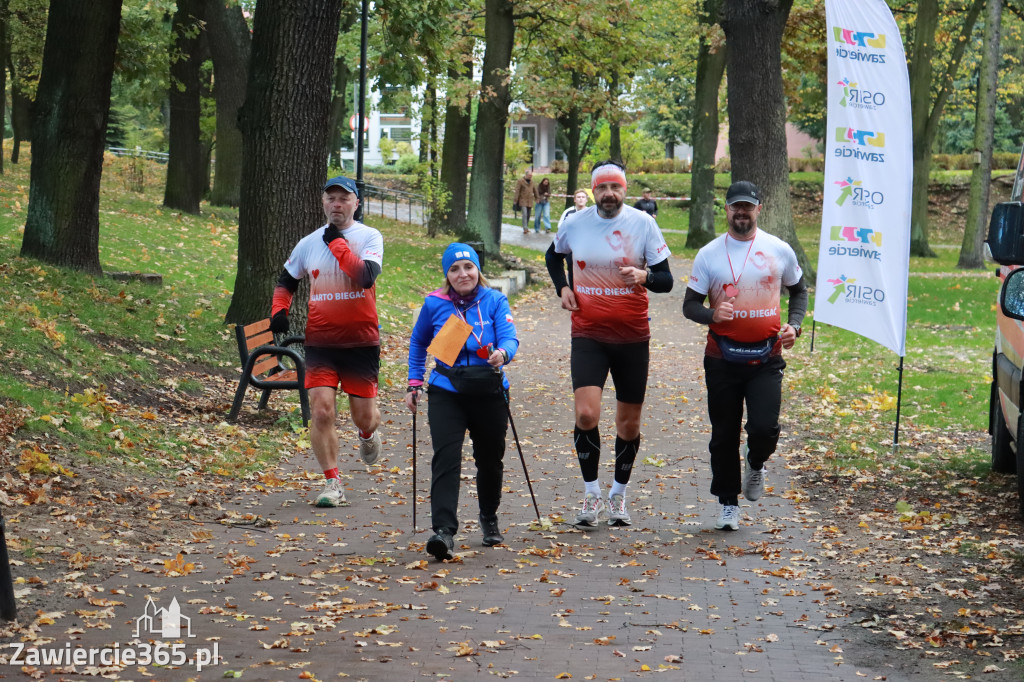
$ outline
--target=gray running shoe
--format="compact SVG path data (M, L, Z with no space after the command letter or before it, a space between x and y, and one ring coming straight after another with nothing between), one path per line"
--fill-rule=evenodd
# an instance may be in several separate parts
M347 504L344 492L337 478L329 478L323 490L316 499L314 504L318 507L333 507L346 506Z
M604 509L604 503L600 496L590 493L586 493L581 510L577 515L575 525L579 526L590 527L596 526L599 518Z
M720 530L726 530L737 531L739 528L740 511L738 506L734 505L722 505L721 513L715 525L715 529Z
M628 526L632 525L631 518L626 508L624 495L618 494L614 494L609 497L608 505L609 507L609 517L607 523L610 526Z
M372 465L376 463L380 456L381 452L381 439L379 429L373 433L369 439L364 439L359 436L359 445L360 455L363 462L368 465Z

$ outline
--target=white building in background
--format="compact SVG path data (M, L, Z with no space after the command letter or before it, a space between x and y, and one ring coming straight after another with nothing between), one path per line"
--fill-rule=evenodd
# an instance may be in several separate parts
M396 142L408 142L412 147L413 153L418 155L420 146L420 122L419 113L411 104L398 107L399 111L380 111L381 93L368 84L367 90L366 115L363 156L364 166L378 166L384 163L379 145L381 138L388 138ZM356 99L353 103L349 124L351 130L355 130L358 117L358 83L354 89ZM341 149L341 156L348 168L354 168L356 157L355 149ZM418 91L415 93L417 101L422 93ZM390 160L397 160L397 153Z

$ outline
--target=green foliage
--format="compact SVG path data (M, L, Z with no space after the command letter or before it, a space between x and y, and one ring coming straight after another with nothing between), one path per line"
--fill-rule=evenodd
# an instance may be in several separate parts
M377 144L384 163L386 165L391 163L393 159L396 143L391 139L387 137L382 137Z
M620 133L622 152L622 160L628 171L640 166L646 159L660 159L664 157L663 144L638 127L637 123L621 127ZM610 128L605 124L584 161L583 166L587 168L598 162L609 158L610 136Z
M530 149L528 143L524 140L506 136L505 141L504 158L506 170L506 179L512 176L513 187L515 181L529 165L530 161Z
M397 172L403 174L415 174L419 169L420 163L418 157L413 154L409 153L400 156L396 164L395 164Z

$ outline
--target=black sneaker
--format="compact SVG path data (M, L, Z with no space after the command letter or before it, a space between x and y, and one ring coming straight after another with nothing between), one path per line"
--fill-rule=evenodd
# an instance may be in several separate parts
M500 531L497 516L496 514L488 515L481 514L479 518L481 529L483 536L482 544L485 546L494 546L502 543L504 539Z
M454 547L454 539L452 534L444 530L439 530L427 540L426 551L440 561L446 560L450 560L454 558L452 551Z

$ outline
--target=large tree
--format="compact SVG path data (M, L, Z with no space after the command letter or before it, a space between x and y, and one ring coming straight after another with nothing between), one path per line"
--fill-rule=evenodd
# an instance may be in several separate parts
M486 45L483 62L480 94L475 133L474 160L469 192L468 231L482 240L488 253L498 253L501 235L501 220L504 197L503 186L505 132L510 101L509 88L509 72L515 32L513 4L510 0L485 0L485 23Z
M242 158L242 136L238 126L238 113L245 101L246 83L250 54L250 41L249 30L240 5L227 4L221 0L206 0L205 11L210 50L214 69L214 95L216 102L216 120L214 180L210 198L211 205L238 206L240 197Z
M982 56L977 97L974 137L975 147L975 163L972 171L968 209L965 224L965 229L958 264L962 268L981 268L984 264L982 249L988 216L992 163L992 147L996 105L996 94L1000 56L1002 0L987 0Z
M0 0L0 93L6 93L6 65L9 58L8 37L8 19L9 13L8 8L9 4L9 0ZM6 97L0 97L0 174L3 174L3 153L2 144L4 136L2 129L5 118L5 109Z
M428 228L432 236L444 231L463 236L466 230L467 180L471 132L470 98L466 88L472 83L473 61L469 59L459 67L449 68L446 96L443 145L441 154L440 187L447 191L443 193L435 190L430 222Z
M944 106L950 94L957 71L984 0L973 0L965 14L959 35L952 38L953 46L937 83L933 83L933 68L938 56L936 45L940 11L938 0L919 0L914 28L913 48L909 68L913 138L913 166L910 253L917 256L935 256L928 243L928 215L929 187L932 147Z
M225 318L228 322L247 323L268 316L272 289L290 250L299 239L324 221L319 190L326 178L326 159L333 59L339 27L341 0L258 0L256 7L247 95L239 118L243 137L243 165L239 219L238 268L233 296Z
M173 22L174 41L170 57L169 107L170 113L169 138L169 153L164 200L166 207L194 214L199 214L201 197L205 183L203 173L206 167L202 162L202 150L200 140L200 34L203 0L178 0Z
M75 0L52 0L50 4L41 76L35 104L36 116L33 127L29 204L21 254L56 264L95 273L101 273L99 257L99 190L115 53L120 22L121 0L113 0L85 3Z
M723 4L721 24L725 32L727 44L727 74L729 137L733 180L749 180L757 184L762 192L764 208L759 224L762 229L783 239L791 245L806 276L813 281L813 269L796 236L790 199L789 170L785 128L786 110L781 71L781 39L793 0L729 0Z
M699 13L700 31L697 60L694 111L692 126L691 202L688 218L687 248L699 248L713 239L715 235L715 158L719 133L719 92L726 62L726 46L717 24L721 0L701 0Z

